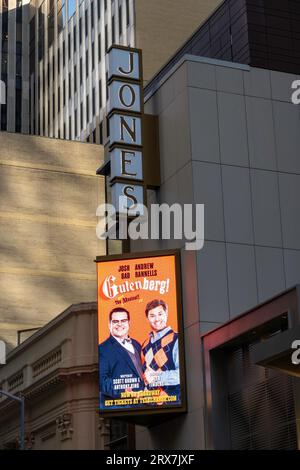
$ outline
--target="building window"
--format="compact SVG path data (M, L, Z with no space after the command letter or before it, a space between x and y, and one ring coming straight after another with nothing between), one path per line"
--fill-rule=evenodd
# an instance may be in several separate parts
M74 48L74 52L76 52L77 46L76 30L76 25L74 25L73 32L73 36Z
M88 13L86 8L85 13L85 35L88 36Z
M92 111L94 117L96 114L95 98L95 88L93 88L92 93Z
M119 9L119 34L121 37L122 33L122 7L120 4Z
M106 24L105 29L105 50L107 53L108 47L108 29Z
M58 74L60 74L60 49L58 48L57 60L58 62L57 61L58 65Z
M87 124L89 121L89 95L87 95L86 100L86 114Z
M80 85L82 85L83 75L83 69L82 58L80 58Z
M82 44L82 18L79 18L79 34L80 44Z
M113 14L112 19L112 44L116 43L115 42L115 17Z
M94 42L92 42L92 52L91 50L92 58L92 70L96 69L95 68L95 51Z
M54 15L55 15L54 8L54 0L50 0L49 3L48 25L48 47L53 43L54 39L54 22L55 24Z
M21 77L22 75L22 42L20 41L16 41L16 75ZM3 54L6 55L8 54Z
M98 15L98 19L100 19L101 14L101 10L100 7L101 9L100 1L102 0L98 0L97 3Z
M74 93L78 92L77 91L77 67L75 64L74 69Z
M100 144L103 144L103 125L101 121L99 128L99 138Z
M65 0L58 0L57 3L57 21L58 33L60 33L63 29L66 23L66 11Z
M21 132L21 125L22 105L22 80L20 77L16 82L16 87L15 106L15 131L19 133Z
M129 4L129 0L126 0L126 16L127 28L130 24L130 15Z
M86 78L88 77L89 73L89 62L88 49L86 52Z
M91 5L91 26L93 30L94 27L94 4L93 0L92 0Z
M65 40L63 43L63 68L65 65L65 58L66 54L65 47Z
M107 0L104 0L104 2L105 12L107 9Z
M72 125L71 120L71 116L69 116L69 140L73 139L72 138L72 134L71 129Z
M75 139L77 136L78 129L77 118L77 109L75 109L75 118L74 116L75 122Z
M101 109L102 107L102 82L100 79L99 86L99 105Z
M83 129L83 104L81 101L80 108L80 116L81 130Z
M22 23L22 0L17 0L16 5L17 9L16 10L16 22L18 23Z
M68 37L68 58L70 61L71 57L71 36L69 32Z
M65 106L66 98L66 90L65 79L63 82L63 106Z
M44 17L42 9L42 6L40 6L38 10L38 59L41 60L42 60L44 52L44 42L45 38L44 29Z
M69 73L69 101L71 98L71 90L72 92L71 87L71 73Z
M58 87L58 115L60 112L61 107L60 98L60 87Z

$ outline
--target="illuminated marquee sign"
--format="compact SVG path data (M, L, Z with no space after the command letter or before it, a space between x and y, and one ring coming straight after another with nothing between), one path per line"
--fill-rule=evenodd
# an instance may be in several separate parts
M113 46L108 52L107 59L108 81L108 100L107 109L109 125L109 149L111 168L110 179L112 202L120 213L132 208L137 204L144 204L145 200L144 194L142 140L142 120L143 100L141 51L137 49L127 48L120 46Z
M179 253L175 251L169 251L156 254L130 254L97 258L98 292L98 320L100 399L100 411L114 415L122 413L139 414L147 412L185 411L185 401L183 339L179 267L180 265Z

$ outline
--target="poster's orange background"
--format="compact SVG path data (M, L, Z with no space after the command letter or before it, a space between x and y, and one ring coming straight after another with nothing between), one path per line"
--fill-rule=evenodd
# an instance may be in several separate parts
M178 330L176 279L175 259L175 255L169 255L165 256L128 259L114 261L97 262L98 279L98 332L99 344L109 337L109 312L114 308L118 306L123 307L130 312L130 327L129 336L142 344L149 336L151 329L145 314L145 308L148 302L155 299L161 299L165 301L168 306L168 324L176 333ZM157 276L146 276L147 280L163 280L170 279L169 290L161 295L159 291L139 290L131 291L124 294L119 294L113 299L107 299L102 293L102 286L103 282L107 276L112 275L117 279L113 282L117 285L124 283L127 279L122 279L119 270L119 266L130 265L130 277L127 282L141 281L143 283L144 277L135 277L135 264L154 263L153 269L157 270ZM139 299L123 303L122 298L135 296L139 293ZM116 304L116 300L122 301L122 304Z

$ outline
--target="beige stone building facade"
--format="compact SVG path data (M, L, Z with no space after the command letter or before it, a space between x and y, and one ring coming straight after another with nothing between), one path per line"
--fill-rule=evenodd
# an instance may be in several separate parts
M97 303L87 303L72 306L66 310L12 351L8 357L6 366L0 369L0 389L16 395L22 394L25 399L25 449L39 450L104 449L108 440L109 428L99 417L97 410L98 406L98 362L97 339ZM0 396L0 449L17 448L19 435L19 412L18 405L9 399Z
M1 229L0 242L1 259L0 266L0 339L5 340L9 349L17 344L17 331L41 327L59 313L72 304L85 301L96 301L96 272L93 260L97 254L105 254L105 244L96 238L96 209L99 202L104 200L104 185L101 177L95 175L95 171L103 159L103 147L95 145L1 132L0 137L1 150L0 165L0 185L1 189L0 208Z

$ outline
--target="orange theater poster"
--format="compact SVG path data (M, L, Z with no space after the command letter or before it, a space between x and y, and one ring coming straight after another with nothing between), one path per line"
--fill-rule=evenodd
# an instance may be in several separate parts
M178 253L171 254L147 255L120 255L119 259L114 256L97 259L98 289L98 322L100 389L100 411L129 411L158 410L182 407L182 344L180 296L178 269Z

